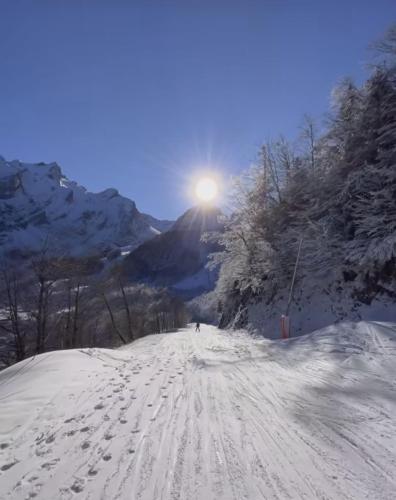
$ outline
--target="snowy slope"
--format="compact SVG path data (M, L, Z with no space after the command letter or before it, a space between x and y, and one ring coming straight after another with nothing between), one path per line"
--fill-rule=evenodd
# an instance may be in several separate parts
M0 156L0 245L3 253L16 252L25 254L42 249L46 242L53 252L60 254L77 255L94 254L113 247L126 247L133 249L143 242L159 234L163 228L169 228L170 221L159 221L138 211L134 202L127 198L120 196L116 189L108 189L100 193L90 193L83 187L65 177L57 164L28 164L17 161L7 162Z
M118 499L151 500L332 499L337 500L350 499L391 500L396 490L396 358L396 324L362 323L341 324L286 342L252 338L243 332L229 333L204 325L200 334L188 329L177 333L147 337L119 350L88 349L48 353L22 362L0 373L0 490L4 499Z
M333 273L329 273L320 280L308 276L300 281L295 288L289 314L293 336L301 335L341 321L394 321L396 309L395 304L394 283L383 283L381 292L374 288L370 290L364 282L358 278L352 282L345 282L340 280L336 269ZM280 325L280 316L286 312L289 290L280 287L272 300L263 301L261 297L252 297L246 301L245 305L241 305L240 297L236 296L235 307L232 300L226 303L228 309L223 316L221 326L243 327L254 333L256 332L269 338L278 338Z

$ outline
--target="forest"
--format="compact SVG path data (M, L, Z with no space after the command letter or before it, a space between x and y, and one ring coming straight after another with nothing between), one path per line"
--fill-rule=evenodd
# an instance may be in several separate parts
M3 340L0 355L0 364L6 366L36 354L57 349L67 349L87 347L113 347L123 345L146 335L173 331L185 325L187 320L187 310L182 300L171 296L164 288L151 288L143 284L130 284L117 266L103 273L98 257L73 259L50 257L50 250L46 247L43 251L31 258L27 265L20 268L9 266L0 270L0 336Z
M249 322L248 306L255 303L262 304L262 321L273 306L282 304L278 312L284 312L298 250L301 243L301 257L296 276L296 305L303 289L310 290L311 295L338 295L341 303L345 298L347 287L352 309L371 304L374 298L382 297L395 301L396 213L396 24L377 42L371 48L373 54L367 81L360 87L347 77L332 91L330 111L321 123L306 115L296 141L290 142L283 137L269 141L261 147L258 163L235 181L233 197L235 202L230 216L225 219L226 231L216 237L225 250L212 255L212 266L222 266L216 292L221 309L220 326L246 326ZM343 316L351 312L344 309Z

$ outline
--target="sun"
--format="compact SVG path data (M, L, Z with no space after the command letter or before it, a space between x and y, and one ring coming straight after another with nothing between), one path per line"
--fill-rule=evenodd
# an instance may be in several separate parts
M213 178L207 177L203 177L196 183L195 188L195 194L199 201L204 202L210 202L216 199L218 195L218 187L217 183Z

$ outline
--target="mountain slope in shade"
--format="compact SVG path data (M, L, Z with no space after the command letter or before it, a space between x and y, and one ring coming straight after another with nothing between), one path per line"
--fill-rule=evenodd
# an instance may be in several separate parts
M133 201L120 195L117 190L111 188L99 193L90 193L85 188L66 178L57 163L43 164L29 164L16 161L7 162L0 156L0 246L3 255L17 254L26 255L42 249L44 245L48 245L53 253L73 255L86 255L98 253L113 248L128 246L132 250L145 241L161 233L162 229L169 229L171 222L158 220L153 217L139 212Z
M125 273L131 281L142 282L157 286L165 286L186 297L191 297L212 289L217 278L217 272L206 269L209 254L218 250L218 245L214 243L205 243L200 240L205 232L221 231L222 226L218 219L221 214L219 209L211 207L193 207L183 214L174 224L170 230L142 244L128 256L124 260L123 266Z
M160 220L150 215L145 213L140 213L151 226L152 227L161 233L168 231L173 225L175 221L167 220Z

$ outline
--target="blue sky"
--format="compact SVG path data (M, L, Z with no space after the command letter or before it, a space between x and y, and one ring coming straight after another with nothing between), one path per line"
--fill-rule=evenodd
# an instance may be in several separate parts
M191 178L201 170L213 168L220 170L225 178L241 171L255 160L260 143L281 133L293 138L305 113L319 117L328 109L330 90L343 76L350 75L360 83L366 74L367 45L396 20L396 3L392 0L259 0L102 1L50 0L12 1L2 0L0 4L0 154L6 158L27 161L57 161L67 176L95 192L111 186L135 200L139 209L163 218L175 218L193 203L187 194Z

